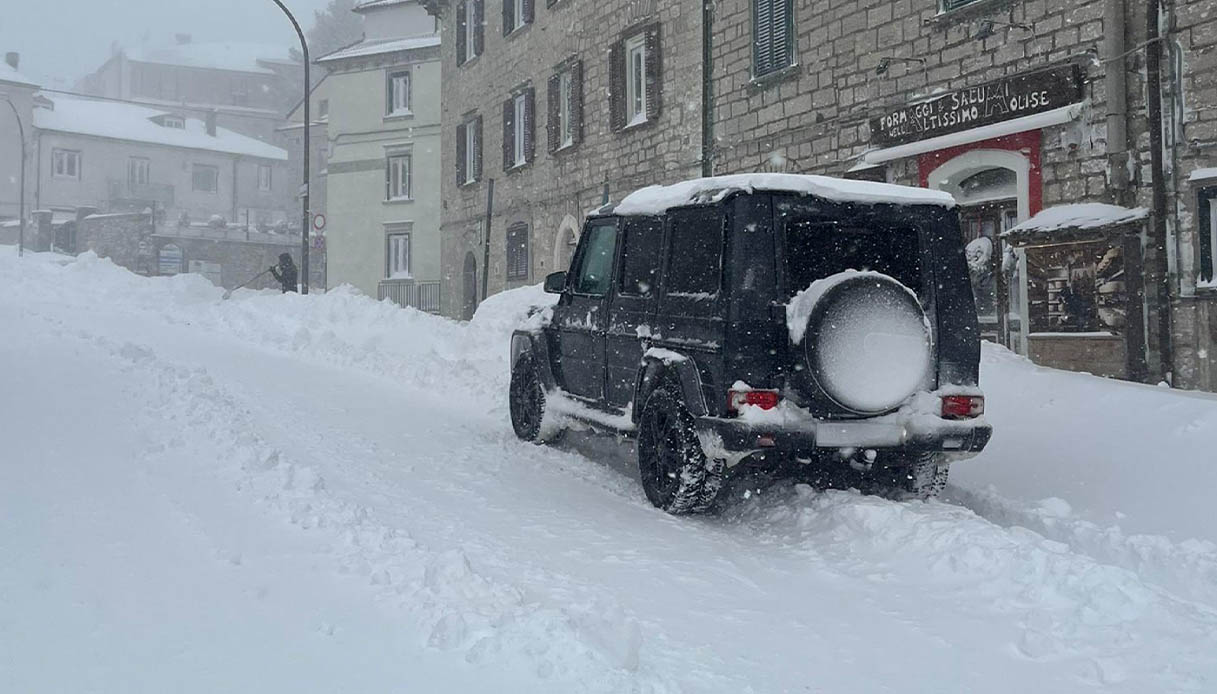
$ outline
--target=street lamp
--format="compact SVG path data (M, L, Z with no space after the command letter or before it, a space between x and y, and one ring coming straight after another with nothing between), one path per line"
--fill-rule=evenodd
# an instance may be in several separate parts
M25 224L25 176L26 154L26 143L23 125L16 107L7 95L0 94L0 98L4 99L11 109L18 126L18 131L20 139L20 149L21 153L19 179L19 228L18 251L19 258L23 256Z
M301 189L302 198L301 283L301 293L307 295L309 278L310 213L309 206L310 193L309 188L310 177L309 168L310 142L310 131L311 127L309 98L310 86L309 52L305 36L295 18L281 0L272 0L289 19L298 36L303 54L304 78L303 118L304 122L303 139L303 181Z

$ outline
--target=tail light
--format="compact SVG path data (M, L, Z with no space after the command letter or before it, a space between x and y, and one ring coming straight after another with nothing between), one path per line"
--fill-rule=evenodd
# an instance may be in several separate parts
M741 407L748 405L755 406L765 410L774 409L779 403L779 393L775 390L728 390L728 410L737 414Z
M942 417L950 419L973 418L984 415L984 396L952 395L942 396Z

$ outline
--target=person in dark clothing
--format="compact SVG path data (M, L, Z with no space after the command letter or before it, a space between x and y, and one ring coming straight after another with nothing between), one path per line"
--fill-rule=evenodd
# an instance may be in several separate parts
M281 291L284 293L297 291L297 282L298 276L297 269L289 253L282 253L279 257L279 265L268 268L270 272L281 285Z

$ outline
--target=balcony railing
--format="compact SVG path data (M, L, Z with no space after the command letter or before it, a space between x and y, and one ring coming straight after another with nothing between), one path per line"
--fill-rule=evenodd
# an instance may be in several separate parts
M175 196L174 185L154 183L136 183L125 180L110 179L109 184L109 197L112 202L136 202L150 204L154 202L162 208L173 207Z
M378 300L388 299L402 307L410 307L430 313L438 313L440 309L441 283L437 281L417 281L410 279L386 279L380 281L378 285Z

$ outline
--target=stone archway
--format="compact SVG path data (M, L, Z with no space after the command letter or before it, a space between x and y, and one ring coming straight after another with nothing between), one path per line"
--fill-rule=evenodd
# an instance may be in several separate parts
M555 236L553 251L553 263L552 268L553 272L566 271L569 267L579 235L579 222L571 215L567 214L563 219Z
M475 255L471 252L467 252L464 260L462 278L463 294L461 311L460 316L462 320L471 320L479 302L477 263Z

